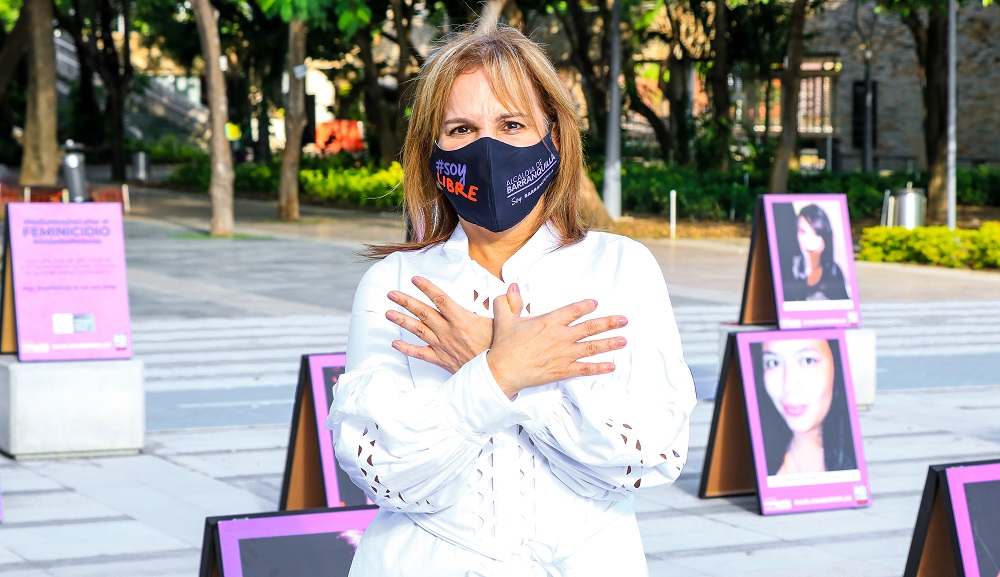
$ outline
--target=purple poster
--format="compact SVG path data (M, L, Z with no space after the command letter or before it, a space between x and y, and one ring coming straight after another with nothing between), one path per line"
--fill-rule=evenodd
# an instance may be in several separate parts
M119 203L64 204L60 203L10 203L8 207L7 232L11 259L19 360L24 361L126 359L131 357L132 351L122 212Z
M846 196L841 194L787 195L764 195L764 207L779 328L860 327L860 306Z
M356 550L362 535L377 513L377 507L334 511L318 510L288 512L228 520L218 522L218 538L222 577L261 577L277 575L284 577L347 576Z
M947 484L952 506L962 565L965 577L1000 577L1000 462L952 467L946 470Z
M315 417L317 427L327 506L331 507L360 506L370 503L363 491L352 482L347 474L337 464L335 459L332 432L324 428L333 398L333 390L346 367L346 354L309 355L309 370L315 409Z
M763 515L868 506L871 502L870 488L843 329L751 332L736 334L761 510Z

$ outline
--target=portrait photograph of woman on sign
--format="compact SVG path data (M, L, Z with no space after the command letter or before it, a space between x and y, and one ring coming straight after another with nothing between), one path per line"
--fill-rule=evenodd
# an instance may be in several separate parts
M839 301L852 299L852 285L848 277L849 269L846 263L848 257L845 245L846 224L843 220L840 201L804 200L791 202L775 202L772 206L772 214L777 242L781 284L784 301Z
M966 483L964 487L976 559L980 577L1000 577L1000 481L985 481L987 482Z
M766 460L768 477L853 470L858 468L843 366L840 352L841 342L837 339L796 339L781 338L750 344L753 362L761 429Z

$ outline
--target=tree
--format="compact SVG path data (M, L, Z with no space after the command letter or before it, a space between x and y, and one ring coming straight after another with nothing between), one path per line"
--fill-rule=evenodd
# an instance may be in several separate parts
M68 9L66 13L56 10L60 27L70 33L74 40L80 65L80 90L82 110L78 110L77 114L93 114L95 106L93 92L92 75L95 70L100 77L107 95L104 110L106 120L110 125L109 141L111 150L112 179L123 182L126 177L126 143L125 122L126 102L132 87L134 72L131 60L131 45L130 38L132 27L131 0L68 0ZM120 41L116 42L115 31L120 35Z
M299 219L298 175L302 152L302 135L307 122L304 97L306 68L305 62L307 37L309 25L325 27L329 0L260 0L264 12L270 15L278 15L288 23L288 54L287 66L289 89L285 111L285 147L283 152L279 180L278 212L281 220L295 221ZM370 11L366 18L362 16L364 22L370 21ZM340 0L346 4L356 0ZM368 8L360 3L359 8ZM314 114L314 110L307 113Z
M774 159L770 181L770 193L775 194L787 193L789 171L793 160L798 138L798 128L797 124L801 65L804 53L804 30L809 0L794 0L790 14L787 44L787 53L781 85L781 135Z
M24 143L20 179L21 184L46 185L56 185L60 158L57 137L57 109L55 52L52 23L53 17L52 4L47 1L26 2L23 9L28 18L28 56L29 62L28 85L28 98L24 134Z
M913 37L919 66L923 78L922 92L924 140L928 171L927 209L926 218L929 223L944 223L947 210L946 170L947 158L947 59L948 55L947 38L948 13L946 0L880 0L879 4L882 9L898 15ZM983 0L983 5L991 4L991 0Z
M29 26L27 15L29 11L21 11L13 28L10 33L5 34L0 45L0 101L4 100L7 89L16 72L18 65L27 51Z
M718 168L724 171L729 169L730 153L729 149L732 133L732 125L730 115L731 103L728 80L731 67L729 48L731 40L729 36L730 9L726 0L714 0L714 34L712 38L712 48L713 56L707 79L711 90L712 114L712 127L714 134L714 156Z
M223 73L220 64L222 54L216 14L209 0L192 0L196 22L204 60L206 83L210 113L210 124L211 178L209 190L212 211L210 229L211 236L232 236L234 231L233 198L234 173L231 152L224 128L228 120L228 101Z

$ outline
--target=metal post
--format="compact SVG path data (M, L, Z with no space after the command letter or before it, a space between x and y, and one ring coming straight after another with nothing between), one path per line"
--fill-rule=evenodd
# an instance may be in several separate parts
M621 95L618 81L621 71L622 52L621 48L620 25L621 0L614 0L612 6L611 43L611 51L609 77L609 107L607 121L603 191L604 204L611 218L618 220L621 216Z
M69 200L72 202L85 202L87 195L87 187L85 169L85 157L81 147L77 145L71 140L67 140L64 145L64 154L62 165L64 176L69 194Z
M676 236L676 204L677 190L671 190L669 194L670 194L670 210L669 214L670 222L670 238L675 240Z
M864 51L864 88L865 92L864 115L863 156L863 172L872 172L874 168L873 150L874 146L873 129L873 95L871 73L871 66L872 50L867 46Z
M947 209L947 224L950 230L954 230L956 226L956 166L957 144L957 92L956 88L957 80L956 54L957 50L956 33L957 15L956 0L948 0L948 75L947 98L947 148L946 171Z

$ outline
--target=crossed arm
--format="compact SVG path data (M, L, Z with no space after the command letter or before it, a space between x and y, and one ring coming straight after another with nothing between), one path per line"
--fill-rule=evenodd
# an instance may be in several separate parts
M597 301L583 300L537 317L521 317L523 304L517 283L511 284L506 293L494 299L494 320L473 314L460 306L444 292L428 280L419 276L412 279L413 284L427 296L433 307L400 291L391 291L387 297L411 313L412 317L397 311L387 311L386 318L428 343L421 347L401 340L394 340L391 346L405 355L435 364L453 374L470 360L488 349L487 362L496 381L508 398L514 398L522 389L581 376L591 376L610 373L615 370L615 364L607 362L596 363L582 362L578 359L623 348L627 343L624 337L583 340L627 325L628 321L625 316L609 316L590 320L574 325L575 321L597 309Z

